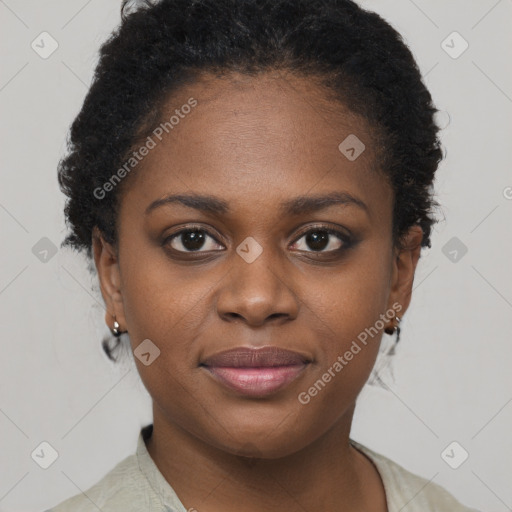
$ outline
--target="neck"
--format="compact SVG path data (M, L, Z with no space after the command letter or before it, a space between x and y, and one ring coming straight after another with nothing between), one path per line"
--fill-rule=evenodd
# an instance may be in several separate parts
M349 511L370 510L386 512L385 495L380 477L372 462L350 445L349 438L354 406L327 432L300 450L283 457L270 459L242 457L218 448L183 429L175 423L167 421L153 402L153 434L146 442L148 451L159 470L172 487L186 508L203 512L216 512L234 510L241 512L278 511L331 510Z

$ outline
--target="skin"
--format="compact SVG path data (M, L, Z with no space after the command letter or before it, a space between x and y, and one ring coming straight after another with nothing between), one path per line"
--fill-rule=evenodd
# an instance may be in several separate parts
M398 302L402 317L409 305L415 269L420 255L421 227L412 226L400 251L392 243L393 192L378 168L371 126L340 104L328 100L327 92L311 79L268 72L253 78L233 73L223 79L207 75L168 98L164 120L192 96L199 104L148 154L124 183L118 223L119 246L111 247L95 228L93 239L94 256L106 309L106 323L113 328L114 313L122 331L128 331L132 350L149 338L162 352L148 367L135 358L139 374L153 400L154 432L146 448L187 509L194 507L198 512L243 511L365 510L386 511L385 493L380 476L371 461L349 444L349 435L356 399L374 366L382 330L305 406L298 401L298 394L309 389L365 329ZM306 354L312 361L297 379L276 394L263 398L249 398L220 386L199 364L203 358L233 347L273 345ZM365 203L367 210L353 204L333 205L321 210L282 215L279 204L300 195L326 194L335 191L350 193ZM170 194L212 194L229 204L230 213L203 212L175 202L143 214L150 202ZM318 224L348 233L356 242L350 246L333 234L323 249L307 243L305 233ZM199 254L185 236L163 241L181 229L199 224L207 236ZM355 134L367 147L355 161L349 161L337 147L350 134ZM248 235L254 238L264 251L254 262L248 264L235 250Z

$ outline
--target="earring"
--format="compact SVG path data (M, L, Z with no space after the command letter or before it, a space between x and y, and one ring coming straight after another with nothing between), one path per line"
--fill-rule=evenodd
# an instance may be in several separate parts
M120 325L117 321L115 315L114 316L114 327L110 329L112 333L115 337L119 337L122 334L119 329Z
M392 324L391 327L386 327L384 330L385 333L391 335L396 331L397 333L397 338L399 337L400 333L400 329L399 324L401 320L401 318L397 316L395 316L396 322L397 320L397 325Z
M388 351L386 355L391 356L395 354L395 348L398 343L400 339L400 328L399 324L401 320L401 318L397 316L396 315L397 324L395 327L394 325L390 328L386 328L385 331L388 334L393 334L396 330L396 338L395 342Z

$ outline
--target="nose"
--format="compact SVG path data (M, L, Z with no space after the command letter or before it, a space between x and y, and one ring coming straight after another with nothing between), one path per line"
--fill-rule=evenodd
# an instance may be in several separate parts
M284 263L279 264L276 258L272 258L271 249L264 249L260 256L250 264L237 254L233 255L231 270L222 281L222 286L218 293L216 306L219 316L226 321L240 321L254 327L261 326L269 322L284 323L297 317L300 303L289 280L290 272L285 279Z

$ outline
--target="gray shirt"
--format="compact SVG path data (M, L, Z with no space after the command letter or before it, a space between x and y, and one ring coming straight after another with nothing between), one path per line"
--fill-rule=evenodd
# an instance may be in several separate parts
M165 479L148 452L144 440L151 436L153 424L140 429L136 452L122 460L99 481L84 492L67 499L46 512L144 512L188 512L170 485ZM451 494L438 485L411 473L389 459L351 440L354 447L371 459L379 472L385 488L388 512L479 512L461 505Z

